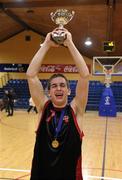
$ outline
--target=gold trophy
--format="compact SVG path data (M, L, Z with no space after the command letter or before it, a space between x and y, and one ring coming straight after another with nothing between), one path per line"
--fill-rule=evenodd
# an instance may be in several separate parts
M66 25L69 21L71 21L75 13L74 11L70 11L66 9L58 9L53 13L52 11L50 15L53 22L56 22L54 23L60 26L55 30L57 31L52 32L52 39L58 44L63 44L63 43L66 38L65 32L61 30L65 24Z

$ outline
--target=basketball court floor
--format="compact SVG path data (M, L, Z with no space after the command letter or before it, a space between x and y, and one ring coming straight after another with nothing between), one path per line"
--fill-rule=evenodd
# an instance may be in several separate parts
M82 147L83 163L82 162L84 180L122 180L122 113L117 113L117 118L107 117L102 117L98 116L98 112L89 111L85 113L84 120L83 125L84 123L84 133L85 135L83 141ZM10 117L5 116L7 115L3 111L1 115L0 126L0 180L29 180L30 175L31 163L33 154L33 150L35 139L35 131L37 124L37 117L38 115L33 112L29 114L25 111L15 111L14 116Z

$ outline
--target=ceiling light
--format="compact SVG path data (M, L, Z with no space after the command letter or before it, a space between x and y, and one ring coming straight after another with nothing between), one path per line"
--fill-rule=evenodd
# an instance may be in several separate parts
M92 42L90 37L87 37L86 41L83 43L87 46L93 45L92 44Z

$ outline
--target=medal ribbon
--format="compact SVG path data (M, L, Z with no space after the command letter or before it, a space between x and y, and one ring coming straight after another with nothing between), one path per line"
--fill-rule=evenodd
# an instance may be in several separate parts
M65 112L65 107L61 112L61 113L58 123L57 127L55 129L55 137L56 139L61 129L61 127L62 125ZM56 114L54 117L54 122L56 125Z

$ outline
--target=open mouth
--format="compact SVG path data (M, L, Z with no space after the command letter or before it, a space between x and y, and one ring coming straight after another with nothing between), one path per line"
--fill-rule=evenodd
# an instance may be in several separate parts
M56 98L58 99L62 99L63 98L63 94L61 93L57 93L59 94L55 94Z

